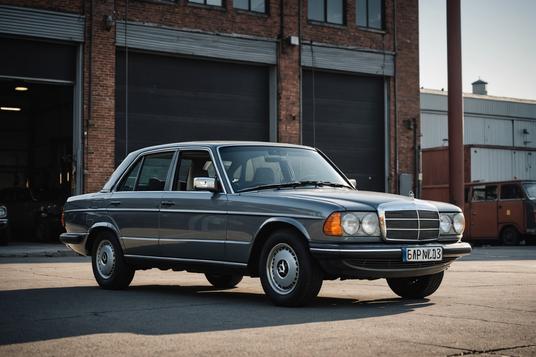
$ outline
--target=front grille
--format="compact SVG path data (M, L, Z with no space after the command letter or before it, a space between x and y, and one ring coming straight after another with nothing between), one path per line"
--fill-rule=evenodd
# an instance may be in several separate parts
M386 240L404 240L413 241L434 240L439 237L439 215L437 211L416 209L417 210L387 210L384 212L385 222L385 236Z
M381 270L399 269L423 268L446 264L451 262L457 258L449 257L442 260L443 261L419 262L404 262L400 259L349 259L345 260L346 264L352 267L374 269L383 269Z

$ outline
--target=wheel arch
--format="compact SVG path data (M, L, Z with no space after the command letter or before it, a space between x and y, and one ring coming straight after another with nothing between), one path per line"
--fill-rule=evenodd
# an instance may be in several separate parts
M300 222L295 219L284 217L280 217L276 218L270 218L263 223L255 235L250 253L247 267L251 277L255 277L258 276L258 263L263 245L269 236L275 232L281 230L288 230L293 231L308 247L308 243L310 240L310 236L305 227Z
M86 255L91 255L92 253L93 245L96 238L100 233L105 232L110 232L115 236L119 243L122 249L122 244L119 238L120 237L119 233L115 227L110 223L104 222L96 223L89 229L85 244L85 248L88 254Z

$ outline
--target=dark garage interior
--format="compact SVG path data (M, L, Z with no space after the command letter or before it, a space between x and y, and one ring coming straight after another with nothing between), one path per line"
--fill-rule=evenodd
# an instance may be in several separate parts
M60 221L61 207L72 191L73 103L73 85L47 84L16 80L0 80L0 120L2 127L0 134L0 204L7 207L10 231L9 241L56 241L61 227Z

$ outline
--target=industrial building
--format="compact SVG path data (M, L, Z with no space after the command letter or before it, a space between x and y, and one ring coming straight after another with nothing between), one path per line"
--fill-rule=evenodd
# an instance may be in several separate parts
M0 144L0 188L15 186L59 192L64 196L98 190L127 152L149 145L188 140L260 140L307 144L319 147L364 189L397 192L402 173L409 190L413 188L416 170L415 149L418 145L419 100L418 41L418 0L303 0L299 1L255 0L0 0L0 97L2 130Z
M464 109L465 182L482 182L524 179L536 179L536 101L492 96L487 94L487 83L481 79L473 82L473 93L464 93ZM421 89L421 131L423 187L448 184L448 131L447 92L440 90Z

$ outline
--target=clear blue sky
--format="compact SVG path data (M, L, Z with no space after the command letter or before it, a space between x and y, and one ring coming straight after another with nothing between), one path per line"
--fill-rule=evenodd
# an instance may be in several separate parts
M461 0L462 28L462 50L463 88L464 92L471 92L471 83L480 77L488 83L488 94L493 95L536 100L536 0ZM446 0L419 0L420 62L420 82L422 87L436 89L447 88Z

